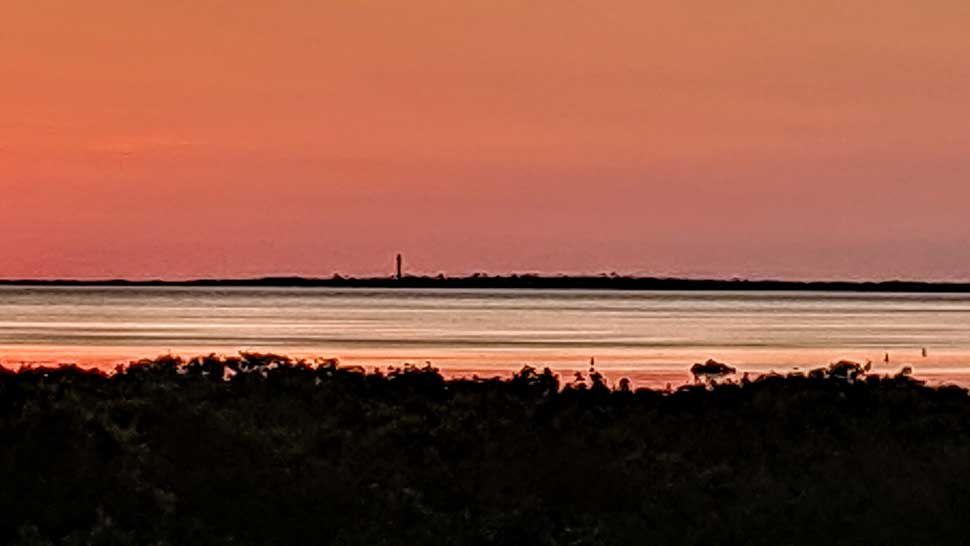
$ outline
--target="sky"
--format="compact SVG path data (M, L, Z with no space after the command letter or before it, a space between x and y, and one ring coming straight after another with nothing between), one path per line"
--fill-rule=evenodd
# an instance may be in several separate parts
M0 10L0 277L163 278L390 274L395 253L402 251L409 271L436 274L543 272L808 279L970 279L970 54L970 3L961 0L747 1L407 0L171 0L167 2L6 0Z

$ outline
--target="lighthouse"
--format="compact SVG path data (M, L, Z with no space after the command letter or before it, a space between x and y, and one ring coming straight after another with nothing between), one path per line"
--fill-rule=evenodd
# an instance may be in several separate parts
M396 255L396 279L401 280L403 275L402 274L403 257L400 253Z

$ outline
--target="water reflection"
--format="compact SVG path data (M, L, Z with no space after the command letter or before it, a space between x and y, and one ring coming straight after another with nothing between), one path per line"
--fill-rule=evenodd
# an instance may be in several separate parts
M349 289L0 287L0 357L5 363L70 361L112 368L116 363L171 351L186 354L259 350L341 358L343 362L373 366L430 360L448 373L503 373L527 363L546 364L563 369L582 369L593 355L604 372L629 375L646 382L662 382L674 375L682 377L690 364L713 356L754 372L816 366L841 358L868 359L887 371L913 364L919 375L961 380L970 374L970 294L901 294L722 292L632 292L529 290L395 290ZM885 353L890 352L890 363L882 362Z

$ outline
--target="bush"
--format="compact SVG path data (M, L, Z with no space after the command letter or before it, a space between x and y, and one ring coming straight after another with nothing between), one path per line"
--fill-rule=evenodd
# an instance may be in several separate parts
M768 376L736 383L708 383L667 391L633 390L627 382L612 390L600 374L562 384L552 372L526 368L509 379L444 379L433 367L408 367L377 373L271 355L243 355L236 357L165 358L136 363L107 374L70 367L0 370L0 542L15 544L234 544L446 545L463 544L934 544L964 542L963 518L970 508L970 401L963 388L929 388L905 374L884 378L844 363L804 375Z

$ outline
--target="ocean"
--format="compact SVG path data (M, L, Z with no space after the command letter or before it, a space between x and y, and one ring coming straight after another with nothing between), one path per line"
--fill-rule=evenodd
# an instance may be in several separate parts
M272 352L307 358L337 358L344 364L384 369L406 363L434 365L449 375L505 376L525 365L549 367L565 376L588 369L592 358L596 368L612 379L629 376L638 386L688 382L690 364L712 358L752 373L781 372L818 367L840 359L871 360L876 373L892 373L911 365L918 376L931 382L970 384L970 294L931 294L819 292L718 292L438 289L118 287L0 287L0 363L11 369L24 364L73 363L107 369L134 360L172 353L187 357L206 353L233 354L242 351Z

